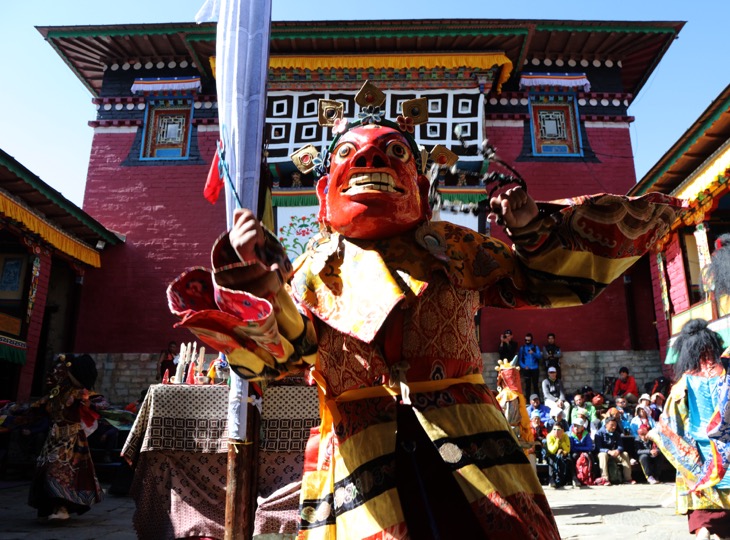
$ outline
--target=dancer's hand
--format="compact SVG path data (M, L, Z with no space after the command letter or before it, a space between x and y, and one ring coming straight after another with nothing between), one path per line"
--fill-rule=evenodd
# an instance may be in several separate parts
M501 217L504 225L508 228L518 228L523 227L530 223L538 214L538 208L536 203L532 197L521 187L514 187L495 197L490 200L490 206L492 210L490 217Z
M242 262L250 262L258 260L257 248L262 247L265 240L264 231L254 213L247 209L239 209L234 211L233 221L233 225L229 233L229 241Z

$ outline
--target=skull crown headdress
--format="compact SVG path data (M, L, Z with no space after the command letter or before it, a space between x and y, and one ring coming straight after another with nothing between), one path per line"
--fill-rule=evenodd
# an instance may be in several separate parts
M428 122L428 99L424 97L403 101L401 108L401 112L394 122L385 118L382 108L387 96L370 81L366 81L355 96L355 101L361 108L356 119L348 121L344 116L344 103L321 98L318 103L318 122L321 126L332 128L334 137L328 147L319 152L313 145L309 144L292 153L290 157L298 170L304 174L313 172L317 179L327 174L330 164L330 157L342 135L353 128L373 124L394 129L401 133L409 145L420 173L424 175L428 165L431 162L431 191L429 195L429 203L434 210L441 207L441 200L436 187L439 169L450 169L452 173L462 173L468 176L478 176L479 183L483 185L488 195L482 202L475 204L461 205L458 209L450 206L449 210L478 213L489 211L488 202L498 189L514 184L518 185L527 190L526 183L515 169L497 157L495 150L486 140L476 147L471 147L474 153L481 155L485 163L481 170L487 171L491 163L497 163L509 172L506 174L498 171L478 173L471 171L461 171L457 169L458 155L442 144L435 145L430 152L417 143L414 135L415 127ZM463 147L468 153L469 145L462 135L461 129L457 127L454 134Z
M403 101L401 113L394 122L385 118L382 108L387 96L371 82L367 80L356 95L354 100L361 108L356 119L348 121L344 116L344 103L320 98L318 104L318 125L332 128L334 138L327 148L320 152L311 144L302 147L290 156L296 167L304 174L312 172L318 177L325 176L329 163L329 156L343 134L355 127L373 124L392 128L399 131L408 142L421 172L425 172L426 165L429 158L440 167L452 167L458 162L458 156L443 145L436 145L430 153L418 145L414 136L415 126L428 122L428 98L419 98Z

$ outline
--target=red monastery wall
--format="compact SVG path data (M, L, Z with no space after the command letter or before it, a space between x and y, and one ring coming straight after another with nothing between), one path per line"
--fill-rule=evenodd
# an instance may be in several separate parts
M123 245L108 248L104 255L102 269L86 274L80 310L79 329L76 350L99 353L110 352L159 352L170 340L189 341L191 337L188 331L172 329L175 319L169 312L165 294L166 285L188 266L209 266L209 253L213 242L225 227L225 204L222 198L214 207L202 197L202 193L208 170L208 164L190 165L124 165L134 141L136 133L102 132L98 129L93 141L83 209L114 232L127 236ZM200 154L208 161L213 155L218 132L212 131L197 134Z
M499 334L507 328L511 329L517 341L522 342L525 333L532 332L537 343L542 345L548 332L556 332L558 344L566 351L632 350L627 301L627 295L631 300L636 348L642 350L656 349L657 343L652 307L649 266L645 264L630 269L632 284L627 286L621 278L608 287L596 300L584 306L560 309L520 311L490 309L484 310L481 322L482 341L486 352L496 352L499 342ZM628 124L608 123L594 126L589 123L585 134L595 158L574 158L543 159L539 161L520 159L524 144L524 126L488 125L487 135L501 159L513 165L526 180L530 194L538 200L550 200L587 194L606 193L624 194L636 183ZM498 227L492 227L495 236L505 239Z
M103 132L99 129L95 135L88 176L84 209L107 227L126 236L126 243L107 250L102 270L87 274L82 299L77 347L78 351L107 352L159 351L171 339L190 340L189 332L171 329L176 319L167 310L165 290L169 282L188 266L209 266L209 247L226 226L223 200L214 207L202 198L202 190L208 170L208 165L124 165L135 139L136 133ZM499 332L510 327L520 342L525 332L532 332L541 345L547 332L556 332L559 344L567 351L628 350L632 349L627 312L627 293L633 300L633 307L651 303L641 296L650 289L648 264L631 270L633 286L628 287L620 280L613 284L595 301L587 306L546 311L485 310L482 320L482 339L486 351L496 351ZM587 138L596 158L531 161L520 159L524 144L524 127L488 126L488 136L503 160L513 164L526 179L532 195L539 201L600 192L625 193L635 181L628 128L610 127L587 127ZM657 348L651 310L635 309L635 334L639 350ZM198 133L199 154L208 160L213 154L217 131ZM504 238L495 226L494 235Z

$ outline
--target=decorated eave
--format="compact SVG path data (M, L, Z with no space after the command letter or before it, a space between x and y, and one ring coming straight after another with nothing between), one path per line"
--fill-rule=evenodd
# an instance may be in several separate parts
M676 196L688 200L688 211L674 224L673 231L679 226L702 222L706 213L710 211L720 198L728 192L728 180L730 176L730 85L728 85L676 142L629 192L628 195L640 195L650 192L659 192Z
M0 150L0 219L28 234L35 236L56 250L77 261L93 267L100 267L100 250L107 245L115 245L122 241L117 235L107 229L26 168L6 152Z
M622 91L635 97L683 26L684 22L568 21L528 20L416 19L411 20L345 21L277 21L272 24L270 50L273 63L278 58L288 58L290 66L297 67L298 59L320 55L328 55L338 57L389 54L408 56L414 54L502 53L511 63L509 76L516 89L522 70L535 71L535 66L579 67L614 64L621 68ZM102 97L102 83L105 69L137 69L154 66L192 66L200 74L203 85L212 88L213 76L210 60L215 54L216 24L168 23L160 24L37 27L41 33L95 97Z

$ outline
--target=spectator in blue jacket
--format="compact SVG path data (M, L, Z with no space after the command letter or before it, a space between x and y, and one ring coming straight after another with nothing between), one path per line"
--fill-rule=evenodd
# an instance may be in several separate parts
M573 421L569 435L571 448L571 456L573 465L577 464L582 454L586 454L586 459L592 463L592 455L594 444L589 432L586 428L589 422L577 416ZM573 473L573 487L583 487L584 484L581 482L576 473Z
M538 412L541 420L544 425L547 425L551 419L550 416L551 409L545 405L541 403L540 397L536 394L532 394L529 398L530 404L527 408L528 415L531 419L533 412Z
M527 333L524 340L524 344L519 348L518 355L523 390L526 395L539 392L539 368L542 357L541 349L533 342L533 337L531 333Z
M631 469L629 456L623 446L620 431L618 430L616 420L611 418L607 420L604 426L596 432L594 439L595 446L598 453L599 466L603 485L611 485L609 478L609 463L615 463L621 466L623 473L623 481L627 483L635 483L631 478Z
M576 418L573 423L569 436L571 440L571 453L576 454L576 459L579 454L585 452L589 453L593 451L594 447L594 443L586 427L586 422L581 418Z

